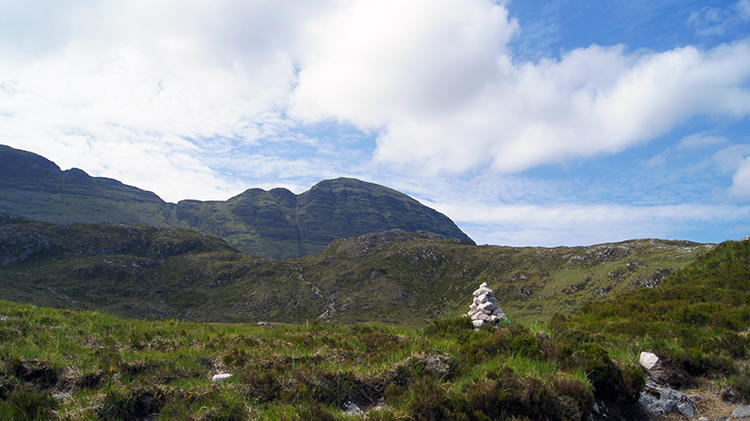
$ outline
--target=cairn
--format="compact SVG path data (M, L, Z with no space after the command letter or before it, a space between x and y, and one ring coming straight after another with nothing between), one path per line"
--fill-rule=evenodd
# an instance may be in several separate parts
M487 282L481 284L479 288L473 294L473 302L470 306L470 310L466 316L470 317L475 328L479 328L486 324L496 324L502 321L509 321L502 309L498 307L497 300L494 295L494 291L488 287Z

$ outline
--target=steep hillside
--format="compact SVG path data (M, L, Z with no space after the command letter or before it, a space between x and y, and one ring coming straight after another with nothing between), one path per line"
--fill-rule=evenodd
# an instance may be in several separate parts
M176 204L166 203L156 195L108 178L92 177L77 168L63 171L54 163L38 155L0 145L0 211L24 216L36 220L58 223L94 222L135 223L164 227L188 228L219 236L246 254L282 259L305 256L322 251L332 240L398 228L409 231L426 230L450 237L471 240L448 217L395 190L354 179L342 178L322 181L299 196L283 188L269 190L251 189L226 201L211 201L183 200Z
M184 230L110 224L54 225L5 216L0 221L0 299L66 308L100 309L126 316L149 317L174 317L200 321L259 321L300 322L319 319L345 322L376 321L391 323L420 324L437 317L456 316L467 311L472 291L484 281L497 291L500 304L513 320L546 320L556 312L569 313L586 301L605 299L622 291L658 285L667 274L694 261L698 255L710 249L711 245L657 240L638 240L587 247L519 248L479 245L426 232L411 233L395 230L334 241L324 252L298 259L275 261L241 254L218 238Z
M734 367L730 360L747 360L750 356L750 338L747 333L750 320L750 240L724 242L700 257L695 262L666 279L663 285L648 291L636 290L623 294L615 301L606 305L599 303L587 303L570 319L562 321L564 326L596 332L599 337L607 340L628 342L641 341L649 344L651 349L674 362L691 375L698 375L725 370L724 374L733 374L740 367ZM750 370L744 369L746 395L734 397L750 401Z
M63 172L54 162L35 154L0 145L0 212L18 214L32 219L60 223L111 221L121 223L139 223L158 226L169 226L173 218L171 208L155 194L107 178L91 177L83 171L75 168Z

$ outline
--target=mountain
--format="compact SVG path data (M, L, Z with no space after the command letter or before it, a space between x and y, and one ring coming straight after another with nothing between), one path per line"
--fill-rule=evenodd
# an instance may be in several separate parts
M36 154L0 145L0 211L21 215L32 219L60 223L109 221L127 223L139 223L157 226L170 226L173 220L171 207L153 193L128 186L110 178L91 177L80 169L61 170L56 164Z
M254 321L299 322L322 319L348 323L370 321L403 324L422 324L437 317L454 317L468 311L472 292L484 281L496 290L499 304L514 321L548 320L555 312L570 313L585 302L606 300L625 291L657 286L667 275L687 265L714 246L682 241L638 240L584 247L523 247L482 246L428 232L386 231L335 241L324 251L314 255L280 261L241 254L220 238L191 230L108 223L60 225L0 214L0 299L62 308L102 310L127 317L178 318L199 321L249 322Z
M244 253L280 259L310 255L324 250L332 240L394 229L434 232L448 237L471 241L448 217L393 189L349 178L322 181L298 196L283 187L270 190L250 189L226 201L183 200L175 204L165 202L152 192L147 192L112 179L90 176L80 169L61 170L56 164L36 154L0 145L0 212L21 215L35 220L66 224L100 222L129 223L193 229L220 237Z
M472 241L449 218L405 195L389 188L348 178L321 181L303 194L297 195L286 189L278 188L267 191L260 189L251 189L226 201L180 201L176 206L175 214L178 226L193 229L223 237L230 244L248 254L281 258L306 256L322 251L334 240L398 228L408 231L430 231L449 237Z

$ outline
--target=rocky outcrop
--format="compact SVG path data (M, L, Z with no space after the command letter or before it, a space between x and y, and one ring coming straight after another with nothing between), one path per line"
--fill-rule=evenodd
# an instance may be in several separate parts
M473 294L473 301L470 307L470 311L465 315L470 317L475 328L479 328L486 324L497 324L504 321L509 321L502 309L498 307L496 298L493 290L489 288L487 283L482 283L478 289Z
M691 398L681 392L659 384L650 379L647 379L645 389L641 394L639 401L640 404L647 413L656 417L663 417L671 413L675 412L691 418L695 416L695 406Z
M671 413L678 413L691 418L695 416L696 412L695 404L692 397L684 394L672 387L680 388L689 386L689 377L672 368L658 358L654 353L642 352L640 356L640 364L647 371L648 375L644 389L638 401L642 408L652 417L664 417Z
M41 234L34 232L17 232L14 226L9 226L0 228L0 266L4 266L25 261L35 255L41 254L51 249L52 244L49 238Z

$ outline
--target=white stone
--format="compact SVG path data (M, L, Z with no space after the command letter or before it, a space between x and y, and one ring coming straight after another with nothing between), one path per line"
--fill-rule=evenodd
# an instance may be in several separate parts
M744 407L739 407L733 410L731 414L733 418L739 419L746 418L750 417L750 406L742 406Z
M483 313L478 313L473 316L472 317L473 320L478 320L489 321L490 319L492 317Z
M475 328L478 328L483 326L484 325L484 321L482 320L472 320L472 323Z
M362 413L361 409L359 407L356 403L349 401L348 402L344 404L344 409L345 407L346 411L352 415L357 415Z
M215 383L219 383L225 381L229 379L234 375L231 374L224 373L220 374L217 374L212 377L212 382Z
M655 354L648 352L641 352L639 362L645 369L649 370L653 369L656 364L658 363L659 359Z
M487 294L481 294L483 295L476 296L473 301L473 303L479 305L489 301Z
M478 306L478 309L486 313L491 314L491 312L498 308L496 304L494 304L491 302L487 302Z
M489 294L493 294L495 292L494 291L490 289L485 287L482 287L474 291L473 295L476 296Z

